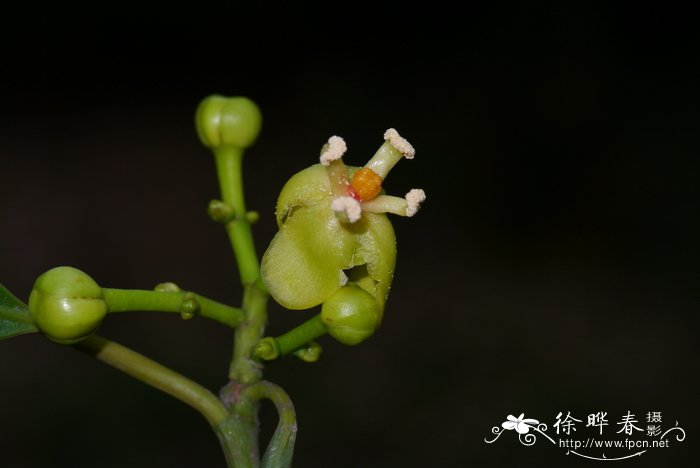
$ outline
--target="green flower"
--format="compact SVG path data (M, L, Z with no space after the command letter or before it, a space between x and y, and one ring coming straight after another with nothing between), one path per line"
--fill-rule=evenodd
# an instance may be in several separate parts
M393 129L388 129L384 136L385 141L368 163L362 168L346 166L341 159L347 148L342 138L333 135L321 151L320 162L294 175L283 188L278 199L276 213L279 230L262 259L262 278L272 297L287 309L306 309L322 304L344 286L353 284L367 292L377 302L380 322L392 280L396 255L396 243L394 231L386 213L412 217L426 197L421 189L413 189L403 198L383 194L381 188L382 183L394 165L402 158L412 159L415 153L414 148Z

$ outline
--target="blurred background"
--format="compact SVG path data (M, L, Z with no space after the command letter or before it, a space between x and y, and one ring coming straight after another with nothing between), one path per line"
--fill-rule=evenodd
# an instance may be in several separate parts
M384 186L398 196L417 186L429 194L422 211L414 219L395 219L399 253L395 280L381 332L355 349L324 339L322 361L312 365L289 359L268 365L266 377L286 388L296 405L299 427L295 467L572 466L595 463L572 456L541 438L533 447L523 447L510 432L490 446L491 428L520 413L551 425L560 411L584 420L591 412L608 411L611 439L622 416L631 410L644 428L646 412L662 412L664 429L679 423L688 438L634 459L634 466L695 466L698 365L698 202L700 100L695 11L669 6L594 7L584 2L466 5L463 13L433 5L430 10L346 5L339 11L292 4L280 8L247 2L218 5L201 2L186 7L103 5L79 12L44 8L3 14L0 107L0 282L25 301L36 276L56 265L82 268L105 287L149 288L165 280L229 304L239 304L241 292L227 237L204 213L209 200L218 196L212 157L200 146L193 128L193 110L207 94L245 95L257 101L264 114L263 132L244 160L248 207L262 213L254 234L261 254L275 233L274 202L286 178L317 160L319 148L331 134L342 135L348 143L347 163L361 165L379 148L385 128L395 127L417 147L417 158L398 164ZM68 347L57 346L36 334L0 342L0 452L7 467L154 467L225 466L218 442L202 417L188 407ZM99 333L148 355L217 391L224 384L232 345L231 333L214 323L151 313L110 316ZM269 334L280 334L312 315L271 305ZM269 437L276 423L272 408L262 407L263 437ZM592 428L578 427L582 439Z

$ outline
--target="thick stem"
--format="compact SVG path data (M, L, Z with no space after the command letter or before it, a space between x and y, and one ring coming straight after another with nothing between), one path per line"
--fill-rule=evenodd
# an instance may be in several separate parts
M247 285L244 289L243 308L247 316L247 321L241 324L236 328L234 336L234 351L229 373L229 379L245 384L252 384L259 381L262 377L262 365L253 355L253 350L255 346L263 336L267 318L266 308L268 295L254 285Z
M144 311L153 311L177 313L181 314L187 312L189 308L195 308L195 314L217 321L233 328L239 325L245 318L242 310L217 302L194 293L181 291L177 292L167 292L144 290L128 290L108 288L102 288L103 295L109 312Z
M111 341L98 336L92 335L74 347L121 371L178 399L189 405L201 413L216 430L228 418L228 414L224 406L215 395L201 385L162 365L130 349Z
M224 224L235 255L242 283L244 288L242 306L245 321L239 324L235 330L233 355L229 372L231 382L224 391L239 394L242 389L259 381L262 377L262 364L252 356L252 349L262 337L267 318L266 308L268 295L264 288L260 286L260 268L253 240L250 223L247 215L243 191L242 165L243 149L227 146L221 146L214 149L218 178L223 202L233 208L234 218ZM222 398L227 404L230 416L220 424L218 431L225 451L228 464L237 468L258 468L260 461L258 442L258 421L257 404L249 398L236 399L231 403L222 394Z
M229 414L228 418L219 425L218 433L223 447L229 468L259 468L260 460L258 442L259 431L258 408L258 403L242 394L247 385L232 381L221 390L220 397L228 410Z

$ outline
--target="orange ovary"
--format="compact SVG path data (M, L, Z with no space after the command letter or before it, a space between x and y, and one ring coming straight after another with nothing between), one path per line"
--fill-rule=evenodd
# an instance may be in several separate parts
M374 199L379 194L383 180L379 175L372 170L367 168L361 168L355 172L355 173L350 184L350 192L352 196L360 201L368 201Z

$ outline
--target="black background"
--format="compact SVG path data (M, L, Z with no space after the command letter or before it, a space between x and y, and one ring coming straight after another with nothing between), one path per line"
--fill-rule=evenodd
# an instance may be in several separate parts
M105 5L78 12L40 6L3 14L0 104L0 282L25 300L36 276L55 265L68 264L89 272L102 286L148 288L164 280L235 305L241 300L237 274L224 231L205 217L205 205L218 195L212 158L198 143L191 120L198 100L211 93L250 96L264 113L264 131L244 161L249 206L263 215L255 230L260 253L275 233L273 202L288 176L315 162L322 142L335 133L347 139L349 164L363 164L380 144L384 129L394 126L417 147L417 158L399 163L386 183L387 191L400 196L413 187L424 187L429 199L418 217L394 220L400 249L395 280L381 332L355 349L324 340L323 360L311 366L291 359L270 365L266 377L285 387L295 403L300 427L294 466L574 466L598 463L580 460L540 438L534 447L523 447L511 431L490 446L483 441L510 414L535 418L551 426L559 410L584 420L589 412L608 411L611 439L622 415L631 410L644 426L647 411L662 411L664 429L678 423L688 431L686 440L623 463L629 466L693 466L696 446L697 384L698 175L700 87L695 33L698 16L688 8L638 4L600 7L574 2L466 6L463 13L435 4L411 11L377 4L370 8L198 3L180 7ZM72 350L31 334L0 343L0 450L4 466L107 467L224 466L216 436L192 409ZM138 313L108 318L100 333L169 365L216 391L225 381L231 346L230 332L208 321ZM311 315L271 306L269 334L279 334ZM263 407L263 436L268 438L275 423L272 408ZM595 434L580 424L576 435L580 440Z

